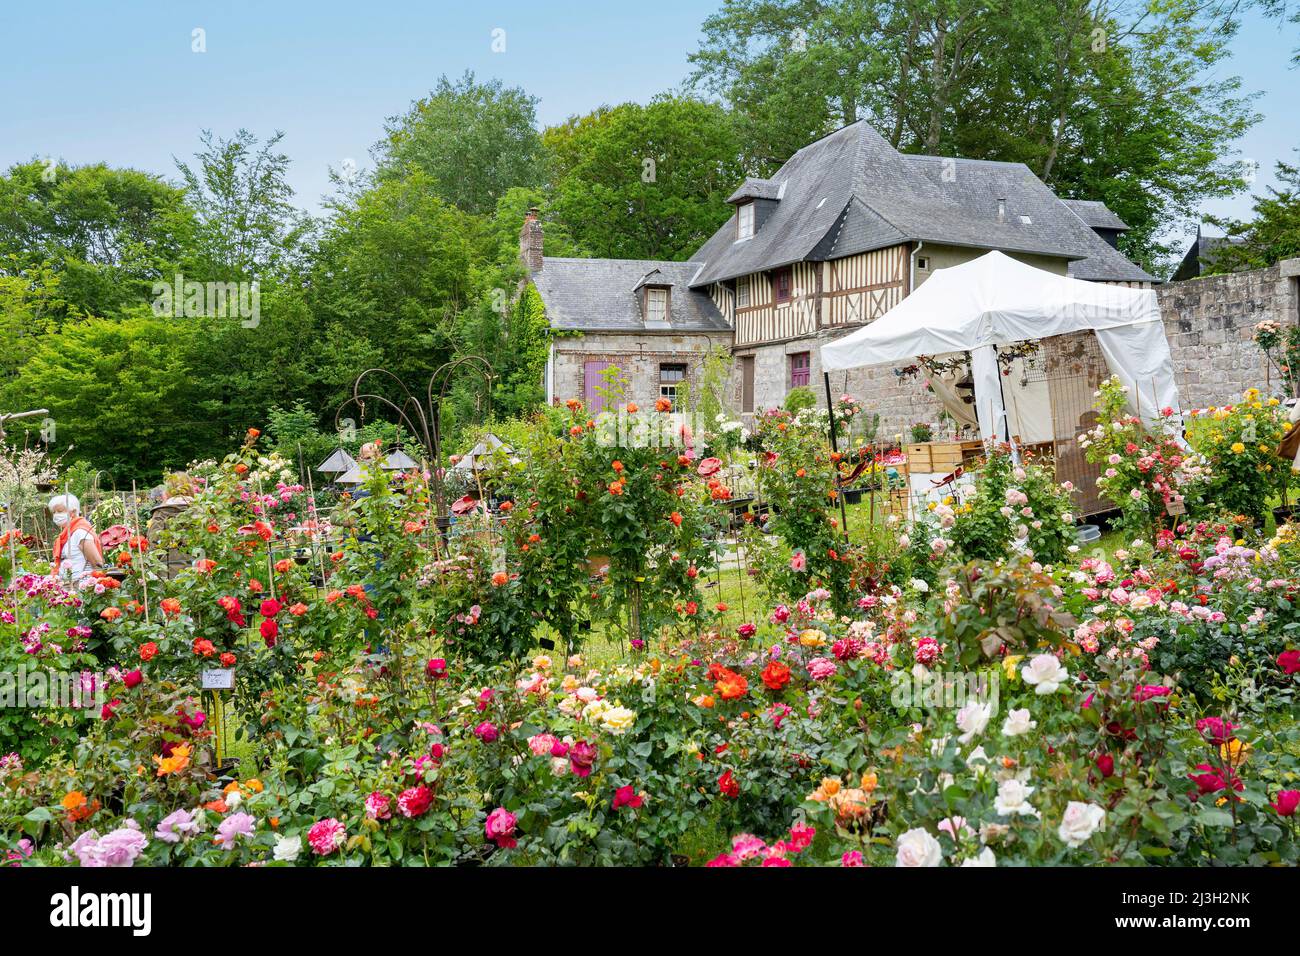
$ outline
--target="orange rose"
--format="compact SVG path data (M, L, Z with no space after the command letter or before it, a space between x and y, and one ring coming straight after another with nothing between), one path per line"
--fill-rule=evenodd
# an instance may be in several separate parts
M507 573L499 571L494 573L491 579L492 586L500 587L508 583L509 577Z
M105 620L111 622L118 620L122 615L122 611L116 607L107 607L100 612L100 616Z
M169 616L173 616L181 611L181 604L177 598L165 598L160 603L161 609Z
M158 645L154 642L148 642L140 646L138 653L140 660L146 662L156 656L159 650Z
M791 675L789 666L777 660L771 660L763 670L761 676L765 686L774 691L780 691L789 683Z

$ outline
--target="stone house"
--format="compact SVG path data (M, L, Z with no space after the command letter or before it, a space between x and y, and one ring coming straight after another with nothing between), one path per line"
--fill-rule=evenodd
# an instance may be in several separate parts
M693 380L711 346L728 349L733 359L732 402L743 414L780 404L793 386L809 385L820 395L819 345L882 316L937 270L997 250L1042 268L1088 280L1147 286L1155 280L1116 250L1116 238L1128 227L1100 202L1061 200L1024 165L901 154L863 121L843 128L799 150L769 179L747 178L730 197L731 216L688 262L543 258L540 223L531 211L521 233L521 252L553 327L564 333L553 344L547 368L547 394L553 402L575 397L599 401L595 389L608 365L617 365L630 383L629 397L639 402L674 393L676 382ZM832 388L865 397L891 431L938 410L917 378L901 378L885 367L837 374Z

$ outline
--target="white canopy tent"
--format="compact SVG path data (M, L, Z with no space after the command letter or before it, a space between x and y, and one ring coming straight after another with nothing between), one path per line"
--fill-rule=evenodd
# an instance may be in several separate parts
M1008 437L996 347L1088 330L1094 331L1109 370L1127 386L1130 409L1153 427L1166 406L1181 413L1170 353L1155 292L1072 279L1029 266L995 250L967 263L939 270L900 303L875 322L820 349L823 372L904 361L951 352L970 351L978 422L982 439Z

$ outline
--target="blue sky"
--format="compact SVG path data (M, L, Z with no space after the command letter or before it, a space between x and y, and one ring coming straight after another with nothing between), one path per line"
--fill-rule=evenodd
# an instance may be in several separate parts
M540 98L540 120L550 124L605 103L644 99L684 82L703 18L717 5L713 0L546 0L477 3L428 0L419 3L291 2L119 0L115 3L46 1L8 5L0 38L0 168L36 156L52 156L77 164L100 160L174 176L173 155L189 156L203 127L227 135L242 126L264 136L279 128L287 134L282 147L295 160L291 176L300 204L313 210L329 187L328 170L350 159L364 167L386 117L402 111L443 73L457 77L467 69L522 86ZM1239 144L1241 155L1261 163L1259 186L1271 181L1272 164L1300 144L1300 72L1287 68L1296 31L1256 20L1245 24L1224 71L1240 73L1249 89L1265 91L1256 107L1267 117ZM1207 206L1215 213L1246 214L1250 202L1244 197ZM205 30L207 52L191 52L193 29ZM493 53L493 29L505 30L505 53Z

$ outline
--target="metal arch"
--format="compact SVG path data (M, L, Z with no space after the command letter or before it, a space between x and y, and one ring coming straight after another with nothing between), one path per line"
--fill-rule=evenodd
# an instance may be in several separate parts
M492 387L495 376L491 363L480 355L466 355L445 363L434 371L426 385L426 401L423 406L401 379L387 369L376 367L366 369L355 380L351 396L339 405L334 418L335 431L339 429L343 410L354 403L364 415L365 403L372 400L394 411L401 422L422 444L432 465L432 476L439 517L446 517L447 505L442 469L441 407L456 372L463 367L476 373L486 385L484 414L490 419L492 406ZM382 395L361 391L363 381L372 374L386 377L396 384L404 399L400 404Z

